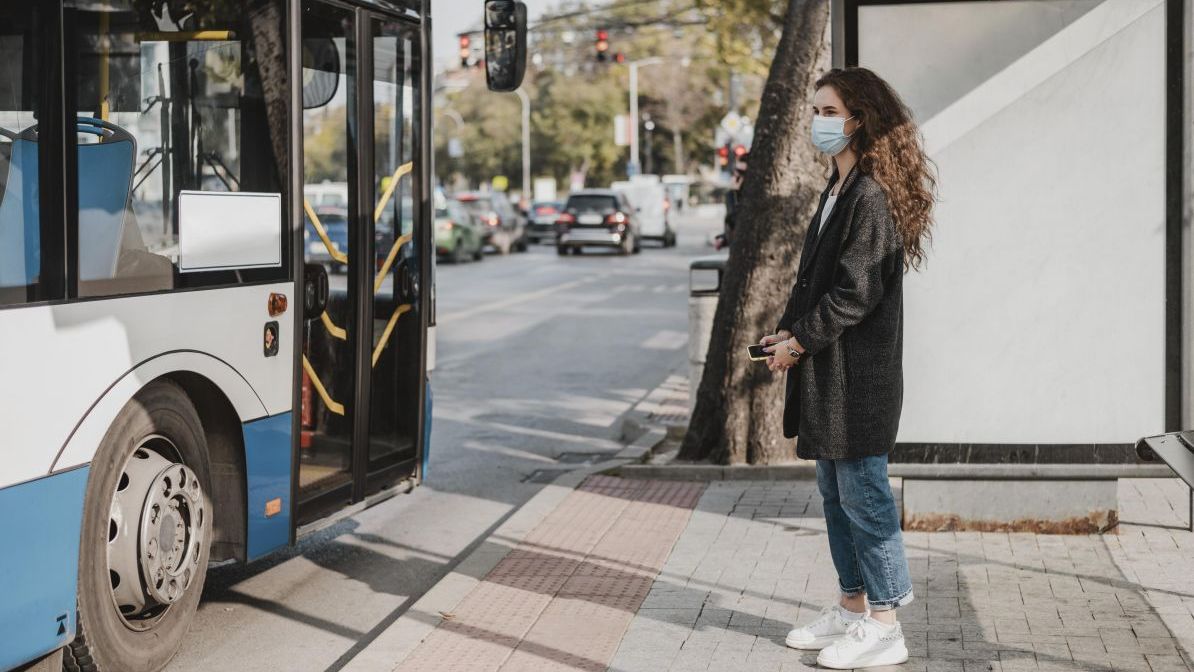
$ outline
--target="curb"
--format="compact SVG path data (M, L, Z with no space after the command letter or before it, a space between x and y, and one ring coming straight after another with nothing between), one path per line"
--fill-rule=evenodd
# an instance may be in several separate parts
M1172 478L1175 474L1165 465L1110 464L933 464L893 463L888 466L889 477L898 478L936 480L1029 480L1115 480L1121 478ZM625 478L698 481L743 480L765 481L806 480L816 479L816 467L814 462L777 465L737 465L729 466L698 464L629 464L612 470L618 475Z
M667 431L660 427L652 427L610 459L561 474L522 505L503 523L485 537L477 547L454 566L405 612L344 666L342 672L392 672L444 620L443 614L451 613L488 573L580 484L589 476L623 468L643 459L666 438Z

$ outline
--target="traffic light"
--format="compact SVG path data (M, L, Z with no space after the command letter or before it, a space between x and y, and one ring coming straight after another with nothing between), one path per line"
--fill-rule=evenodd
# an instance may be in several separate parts
M717 147L718 165L724 167L729 166L729 147L725 145Z
M747 150L745 146L741 144L738 144L733 147L733 152L736 160L738 159L747 153Z
M609 41L608 31L599 28L596 33L596 40L595 45L596 53L596 57L599 62L604 62L608 59Z
M460 49L459 53L461 61L461 68L468 68L470 64L470 36L467 34L460 34L459 39Z
M614 57L614 61L619 64L624 64L626 60L625 54L621 52L617 52Z

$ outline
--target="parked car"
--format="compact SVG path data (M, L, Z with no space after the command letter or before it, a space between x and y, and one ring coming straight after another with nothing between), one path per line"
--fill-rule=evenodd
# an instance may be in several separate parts
M676 240L676 235L667 215L670 208L667 191L657 175L641 175L632 177L630 181L620 181L612 184L610 188L625 194L633 206L640 225L643 239L658 241L664 247L674 247Z
M577 255L587 246L615 248L623 255L640 252L640 230L637 216L634 208L623 193L613 190L583 190L570 195L557 221L557 250L560 255L565 255L572 251Z
M483 259L483 228L474 214L458 200L445 199L442 203L436 198L435 223L435 242L437 254L450 263L461 263L469 258L478 261Z
M528 247L525 217L521 215L502 192L462 192L453 197L465 206L473 214L477 216L482 225L484 243L492 246L501 254L509 254L512 249L524 253Z
M554 243L556 236L556 221L563 208L563 203L559 201L536 201L531 204L527 238L533 243L549 242Z
M324 206L314 208L315 214L326 233L329 240L339 253L349 254L349 239L347 209ZM309 216L305 216L304 241L307 247L307 262L323 264L329 273L345 273L346 264L336 259L316 230Z

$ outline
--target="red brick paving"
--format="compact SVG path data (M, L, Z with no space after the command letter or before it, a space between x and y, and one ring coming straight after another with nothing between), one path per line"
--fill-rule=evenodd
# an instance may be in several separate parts
M622 637L685 526L703 490L703 483L631 480L596 475L586 480L516 546L422 643L396 669L405 672L429 670L494 671L606 670Z

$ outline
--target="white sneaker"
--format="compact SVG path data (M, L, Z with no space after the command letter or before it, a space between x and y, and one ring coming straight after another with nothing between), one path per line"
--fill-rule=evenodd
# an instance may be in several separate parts
M817 659L819 665L833 669L852 669L886 665L902 664L908 660L908 653L899 623L889 627L869 617L851 623L846 633L820 652Z
M823 609L815 620L807 625L791 630L785 640L786 646L797 649L810 650L821 650L828 646L847 632L851 624L862 620L864 614L852 614L839 605L833 605Z

